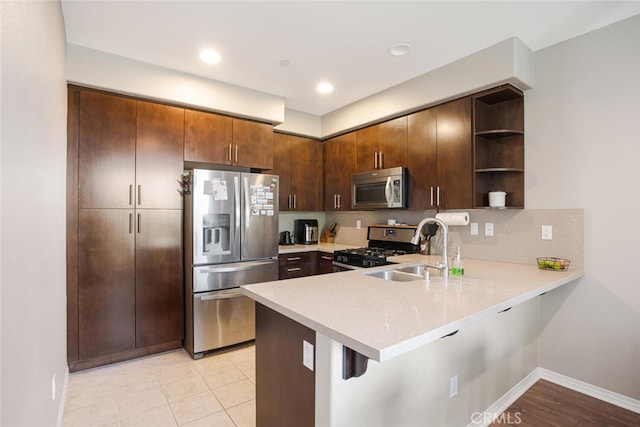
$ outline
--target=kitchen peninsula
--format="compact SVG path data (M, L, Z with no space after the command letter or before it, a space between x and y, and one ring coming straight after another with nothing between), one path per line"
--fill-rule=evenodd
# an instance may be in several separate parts
M370 275L399 265L243 286L243 292L257 301L257 328L256 347L257 361L258 425L269 425L270 416L282 420L305 420L311 425L325 426L360 425L467 425L472 413L484 410L537 367L537 337L539 329L538 297L556 288L574 282L584 274L580 269L561 272L539 270L535 264L516 264L467 259L465 278L442 278L434 270L429 281L395 282ZM389 259L403 266L432 263L440 257L412 254ZM303 339L315 347L315 361L303 360ZM451 390L449 379L455 375L461 389ZM277 402L278 398L307 400L299 405L297 401ZM277 385L278 393L268 389ZM302 363L313 366L313 372ZM269 396L261 401L261 394Z

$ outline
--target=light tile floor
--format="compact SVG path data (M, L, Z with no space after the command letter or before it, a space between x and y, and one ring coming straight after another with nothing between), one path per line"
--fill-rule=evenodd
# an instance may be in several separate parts
M255 348L253 343L208 355L199 360L194 360L182 349L85 371L70 374L65 403L63 427L150 427L178 426L201 427L255 427Z

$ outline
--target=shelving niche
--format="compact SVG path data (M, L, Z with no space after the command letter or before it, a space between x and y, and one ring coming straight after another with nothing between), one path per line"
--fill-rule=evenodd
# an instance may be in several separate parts
M524 99L522 91L508 84L473 95L474 169L474 208L489 208L488 191L507 191L506 208L524 209Z

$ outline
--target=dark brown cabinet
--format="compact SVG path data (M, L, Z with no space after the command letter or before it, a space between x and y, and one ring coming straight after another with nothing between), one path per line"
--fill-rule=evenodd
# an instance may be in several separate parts
M264 170L273 168L273 133L272 126L268 124L187 109L185 113L184 161L239 166Z
M329 139L322 143L323 153L324 189L324 210L330 211L337 210L351 210L351 175L356 172L356 133L352 132Z
M217 164L226 164L230 163L232 159L231 155L233 141L232 137L233 133L232 118L220 115L187 109L185 113L184 161L188 161Z
M77 335L78 359L84 360L135 349L135 246L133 228L133 210L121 209L80 209L78 213L78 282L77 301L69 301L78 308Z
M182 210L138 210L136 215L135 250L135 283L136 347L146 347L181 340L183 336L184 319L182 302L183 296Z
M475 159L474 166L474 188L473 207L478 208L489 207L488 194L491 191L503 191L507 192L506 207L511 208L524 208L524 97L521 91L510 85L505 85L474 95L473 100L474 146Z
M471 99L467 97L453 101L410 115L408 138L409 142L408 161L410 177L410 209L464 209L472 207L472 151L471 128Z
M67 263L68 363L71 371L88 368L179 347L183 336L182 200L178 189L183 169L184 109L129 98L88 89L69 86L68 147L68 199Z
M333 273L333 253L323 252L317 252L316 270L316 274L324 274Z
M234 118L232 122L233 128L233 144L231 156L233 165L249 167L262 170L273 169L273 129L271 125L252 121Z
M316 264L315 252L299 252L279 255L279 268L278 279L282 280L300 277L310 276L315 274L315 262Z
M93 91L81 91L77 94L78 100L77 110L78 118L77 138L83 143L78 146L77 156L78 168L77 184L78 192L78 208L133 208L134 202L136 131L136 100Z
M407 117L403 116L398 118L364 128L356 132L357 154L357 172L363 172L370 171L376 169L399 167L403 167L407 166Z
M279 175L280 179L279 192L280 196L279 207L280 211L319 211L323 209L322 188L320 184L322 180L322 146L319 141L280 133L274 133L273 168L268 173Z

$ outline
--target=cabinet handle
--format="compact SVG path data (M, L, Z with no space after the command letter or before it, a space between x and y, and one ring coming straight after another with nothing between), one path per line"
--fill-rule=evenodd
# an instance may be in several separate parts
M141 185L138 185L137 188L137 203L140 207L141 203Z
M374 169L378 169L378 152L374 152Z
M232 144L229 144L228 149L228 160L231 164L232 160Z
M337 194L335 194L333 195L334 205L334 209L337 209Z
M296 210L297 203L295 202L297 201L296 194L293 194L292 198L293 200L293 209Z
M288 268L287 271L288 272L300 271L302 269L299 267L295 267L297 268Z
M132 201L133 195L133 186L131 183L129 186L129 205L132 205L133 203L133 199Z
M133 213L129 213L129 234L132 234L133 232Z
M341 199L341 194L339 194L337 195L338 203L337 208L340 209L342 208Z
M291 199L291 195L290 193L287 197L287 208L290 209L291 209L291 204L292 206Z
M433 190L434 190L433 186L431 186L430 189L430 206L433 206L434 204Z
M378 151L379 162L378 160L379 166L379 168L382 169L384 168L384 155L382 151L380 151L379 153Z
M287 261L296 261L301 259L301 257L293 257L289 258L288 256Z
M442 204L441 203L440 197L441 191L439 186L437 186L436 189L436 203L438 207Z
M333 261L333 257L327 256L321 256L321 259L326 260Z
M137 215L137 233L140 234L141 232L141 215L139 212Z

